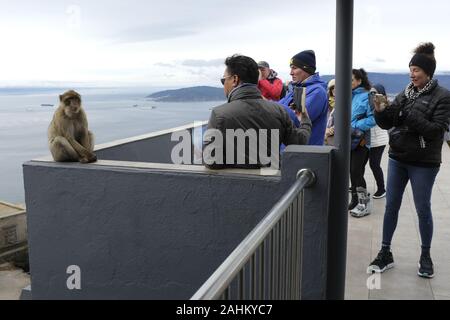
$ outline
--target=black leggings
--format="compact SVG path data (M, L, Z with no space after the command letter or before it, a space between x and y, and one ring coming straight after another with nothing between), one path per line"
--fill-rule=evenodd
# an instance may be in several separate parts
M356 149L351 151L350 164L350 176L352 193L356 193L356 187L362 187L366 189L366 182L364 178L365 168L369 158L369 149L364 146L358 146Z
M374 177L376 181L378 191L385 191L385 189L384 178L382 169L380 165L382 156L385 148L385 146L380 146L378 147L370 148L369 153L369 161L370 167L373 173Z

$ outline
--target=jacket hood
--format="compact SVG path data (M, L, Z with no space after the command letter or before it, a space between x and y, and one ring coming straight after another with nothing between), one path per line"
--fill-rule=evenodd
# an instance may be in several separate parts
M368 93L368 91L361 87L358 87L352 90L352 94L353 96L357 94L366 93Z
M261 93L258 88L256 84L245 83L241 85L232 90L228 96L228 102L231 102L235 100L246 99L262 99Z
M322 80L319 74L320 73L316 73L312 75L303 82L300 84L296 84L299 86L307 87L313 85L319 84L325 88L325 89L327 88L327 84Z

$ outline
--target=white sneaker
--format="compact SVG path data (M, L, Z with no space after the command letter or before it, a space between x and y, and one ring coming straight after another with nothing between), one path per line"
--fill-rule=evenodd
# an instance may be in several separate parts
M366 216L370 214L370 208L368 205L364 204L358 204L355 208L350 211L350 215L358 218Z
M371 199L370 194L367 193L367 190L361 187L357 187L358 200L358 204L354 209L350 210L350 215L354 217L363 217L369 215L371 212Z

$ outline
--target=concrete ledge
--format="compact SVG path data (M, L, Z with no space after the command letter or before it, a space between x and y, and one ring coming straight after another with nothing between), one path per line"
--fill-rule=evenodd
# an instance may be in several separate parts
M120 145L131 143L142 140L145 140L153 138L170 134L174 132L186 130L192 130L192 124L188 124L182 126L168 129L154 132L147 134L132 137L113 141L108 143L100 144L95 146L95 151L116 147ZM207 120L202 122L198 122L198 124L205 125L209 122Z
M158 163L137 162L108 160L98 160L97 162L89 164L82 164L75 162L69 163L71 162L62 163L53 161L50 156L46 158L42 158L28 162L25 164L42 163L50 163L55 166L63 166L83 168L84 167L94 168L98 166L101 167L107 167L145 169L151 169L163 171L184 172L189 172L201 174L220 175L237 175L270 176L281 177L281 170L271 170L270 168L252 169L229 169L213 170L201 165L182 165Z

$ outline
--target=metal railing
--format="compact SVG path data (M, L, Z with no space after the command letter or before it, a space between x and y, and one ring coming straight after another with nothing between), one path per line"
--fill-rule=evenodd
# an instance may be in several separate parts
M301 299L301 288L302 274L301 270L302 260L303 192L305 188L313 185L316 179L314 173L309 169L302 169L297 174L297 180L285 194L262 220L236 248L191 298L191 300L210 300L221 299L226 300L283 299L287 300L296 299Z

